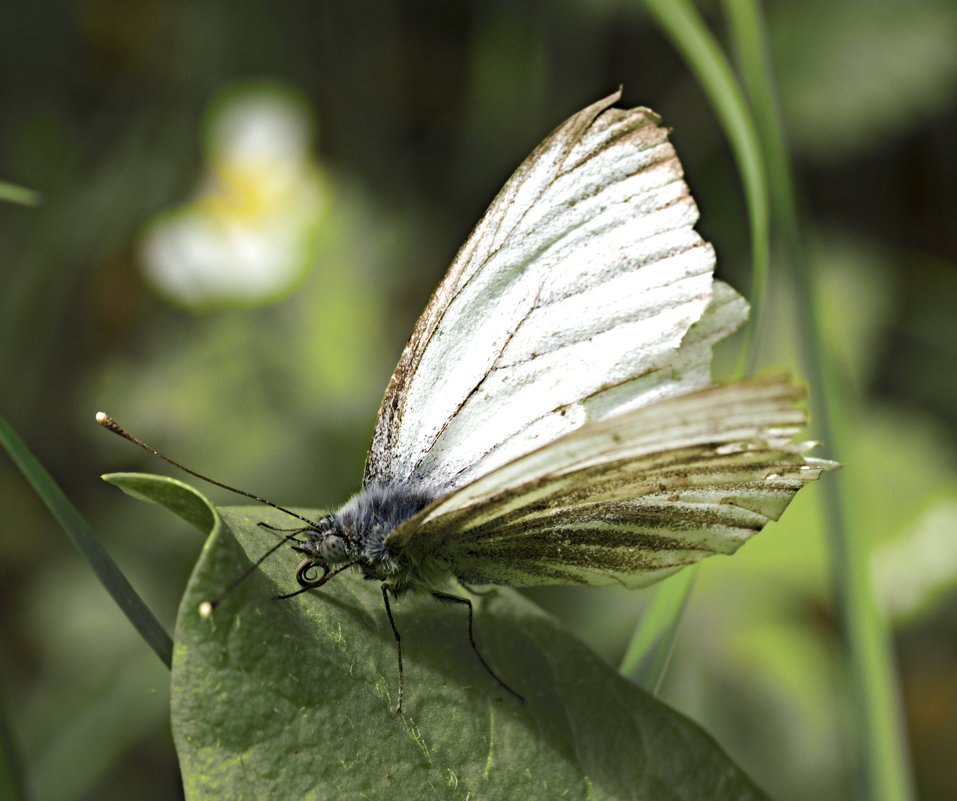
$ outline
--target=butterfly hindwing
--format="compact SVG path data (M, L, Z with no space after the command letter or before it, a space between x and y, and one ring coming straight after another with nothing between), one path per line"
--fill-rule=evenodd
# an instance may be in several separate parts
M644 585L711 554L732 552L767 523L778 518L799 488L836 464L802 456L811 444L790 444L790 438L805 421L805 412L796 405L803 391L779 375L670 398L583 428L498 469L440 500L392 532L385 544L392 550L412 549L416 558L431 557L446 563L453 574L467 582L521 586L558 583Z
M724 314L711 338L695 351L682 345L690 330L715 305L714 252L693 229L698 212L682 178L682 168L656 115L647 109L612 109L617 93L582 110L556 129L514 173L461 249L419 321L401 357L382 404L366 466L366 485L415 481L447 492L579 427L659 399L709 384L710 342L734 329L745 317L746 305L730 288L722 287Z

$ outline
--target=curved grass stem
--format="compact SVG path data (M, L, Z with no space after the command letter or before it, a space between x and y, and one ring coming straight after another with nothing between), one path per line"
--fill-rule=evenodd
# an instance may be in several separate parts
M886 620L877 607L870 576L868 545L859 531L848 525L840 475L821 483L831 566L831 594L840 616L848 650L847 659L854 765L860 775L853 777L859 798L874 801L910 801L914 796L891 649L891 637ZM792 169L775 91L761 10L756 0L723 0L741 73L751 101L766 154L775 229L779 232L785 264L793 280L804 369L811 385L810 402L815 430L833 452L842 453L841 434L832 423L831 409L840 399L829 397L836 384L829 381L828 356L816 311L815 275L805 248Z
M93 532L50 475L33 455L4 418L0 417L0 443L8 453L75 546L80 551L111 596L136 629L168 668L172 665L172 639L108 554Z

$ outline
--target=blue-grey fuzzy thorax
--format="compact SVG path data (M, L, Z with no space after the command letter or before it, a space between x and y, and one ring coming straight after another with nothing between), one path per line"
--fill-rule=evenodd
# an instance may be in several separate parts
M330 517L333 524L341 533L353 557L381 567L386 572L393 572L396 566L392 564L392 558L384 544L385 539L392 530L415 515L435 500L440 493L419 485L380 485L374 484L364 488Z

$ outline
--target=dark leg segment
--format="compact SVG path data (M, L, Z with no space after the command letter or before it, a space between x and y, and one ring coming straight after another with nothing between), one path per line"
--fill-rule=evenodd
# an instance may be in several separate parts
M473 595L480 596L488 596L496 594L496 588L491 588L483 590L477 590L465 582L460 579L456 579L460 585Z
M478 649L475 642L473 630L473 606L470 599L449 594L437 592L431 593L437 600L465 604L468 609L468 633L471 646L478 659L486 670L496 681L502 687L520 701L524 703L524 698L501 679L486 661ZM400 664L400 685L401 683L401 662Z
M292 527L280 527L274 526L262 521L261 521L256 524L266 530L273 532L290 533L297 534L307 532L314 529L308 526Z
M388 592L390 588L388 584L382 584L381 589L384 603L388 619L390 624L396 641L398 665L399 681L398 702L395 711L397 713L401 713L402 707L404 684L404 678L401 648L401 637L394 620L388 596Z

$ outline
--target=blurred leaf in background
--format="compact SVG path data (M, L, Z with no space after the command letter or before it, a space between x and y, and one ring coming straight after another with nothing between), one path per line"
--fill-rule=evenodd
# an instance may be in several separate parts
M948 592L957 584L957 537L953 536L957 528L957 498L952 496L930 501L925 511L898 537L875 551L873 567L877 586L891 618L904 621L926 616L945 600Z
M957 85L957 8L948 0L873 0L836 4L818 0L807 2L769 4L771 53L778 71L780 95L790 136L796 149L818 161L834 162L882 147L887 140L906 136L916 123L938 116L952 101Z

